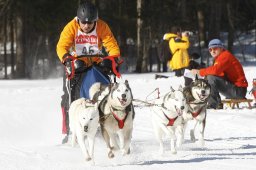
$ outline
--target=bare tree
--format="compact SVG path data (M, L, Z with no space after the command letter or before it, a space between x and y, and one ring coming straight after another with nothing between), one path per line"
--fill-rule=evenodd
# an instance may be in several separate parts
M141 16L142 0L137 0L137 59L136 72L141 72L142 70L142 63L143 57L142 52L141 35L142 24L143 22Z
M25 46L24 48L25 41L24 35L25 37L25 35L23 19L21 16L17 16L17 37L16 42L17 46L16 47L16 70L15 77L18 78L24 78L25 76Z

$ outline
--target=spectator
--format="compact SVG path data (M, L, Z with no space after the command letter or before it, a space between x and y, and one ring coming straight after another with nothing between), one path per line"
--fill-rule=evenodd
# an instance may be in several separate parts
M189 70L195 69L199 69L204 67L203 64L199 64L196 60L200 58L200 55L197 53L192 53L190 56L189 66L186 68ZM194 79L190 78L184 76L185 84L185 86L189 86L193 80Z
M157 63L157 71L160 72L160 60L158 54L158 41L156 38L151 44L148 50L148 55L149 67L149 71L152 72L153 64Z
M167 40L162 40L160 44L159 45L159 57L162 67L162 72L167 72L167 63L171 56L170 50L169 47L169 41Z
M190 43L189 44L188 32L181 32L177 27L173 27L171 33L166 33L163 38L164 40L168 40L169 42L169 46L172 56L170 56L170 60L169 65L171 69L175 72L175 76L179 77L182 76L183 76L185 68L188 67L189 63L189 59L188 50Z
M244 72L243 68L241 64L235 56L231 54L228 50L225 49L223 43L218 39L214 39L209 42L208 49L214 60L213 65L206 68L199 69L192 69L192 74L198 74L201 76L207 76L208 81L211 86L211 92L210 97L208 101L208 108L219 109L223 108L223 104L221 102L221 98L219 92L227 98L234 99L241 99L245 98L247 90L248 84Z

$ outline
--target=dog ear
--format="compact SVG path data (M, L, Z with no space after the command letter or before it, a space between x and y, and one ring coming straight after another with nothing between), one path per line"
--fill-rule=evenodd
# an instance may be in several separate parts
M171 87L173 86L170 86L171 92L172 92L176 91Z
M94 105L95 110L98 110L99 103L97 102L95 102Z
M198 75L196 73L195 78L195 80L198 80Z
M188 86L187 86L183 88L183 93L187 102L189 102L193 100L192 93L191 92L191 88Z
M183 89L182 85L179 85L179 86L178 90L181 91L183 91Z
M125 80L125 85L129 88L130 88L128 80Z
M128 85L129 85L128 80L125 80L125 84Z

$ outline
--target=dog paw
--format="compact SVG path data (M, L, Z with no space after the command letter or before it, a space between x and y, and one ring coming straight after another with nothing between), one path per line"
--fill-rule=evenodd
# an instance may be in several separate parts
M130 154L130 147L127 152L127 154Z
M88 161L92 160L92 158L90 157L86 157L85 160Z
M191 130L190 133L190 138L192 142L195 142L196 140L194 133L194 130Z
M111 158L109 159L114 158L114 156L113 152L109 152L108 155L108 157Z
M126 155L126 150L125 149L121 149L121 153L123 156Z
M95 164L94 160L92 158L91 161L90 160L89 165L94 166Z
M128 150L124 149L122 149L120 150L122 155L124 155L122 156L130 154L130 147Z
M118 150L118 147L113 146L109 148L111 149L109 150L116 151Z

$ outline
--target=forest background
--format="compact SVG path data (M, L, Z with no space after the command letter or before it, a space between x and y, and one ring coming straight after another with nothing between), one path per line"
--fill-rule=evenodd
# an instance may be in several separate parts
M125 61L135 61L129 64L134 66L132 71L140 73L149 71L148 66L148 51L152 44L160 44L164 33L169 32L172 26L179 26L182 31L191 31L190 35L191 47L190 52L197 52L201 57L201 62L209 61L209 55L207 55L207 42L213 38L219 38L225 41L225 46L232 52L240 48L239 54L243 54L238 58L243 62L250 61L256 61L255 43L256 35L256 17L255 13L256 5L256 0L91 0L97 5L99 12L99 17L107 22L116 38L121 49L121 54ZM7 79L15 79L26 78L30 79L41 78L47 78L59 76L62 68L56 53L56 45L62 30L67 23L76 16L76 10L81 0L38 0L34 1L30 0L0 0L0 72L4 75L0 78ZM245 35L254 36L251 42L245 42L239 37L244 37ZM246 48L254 48L252 55L247 53Z

